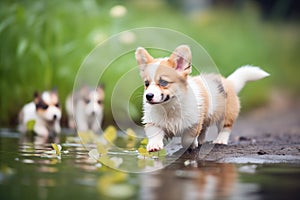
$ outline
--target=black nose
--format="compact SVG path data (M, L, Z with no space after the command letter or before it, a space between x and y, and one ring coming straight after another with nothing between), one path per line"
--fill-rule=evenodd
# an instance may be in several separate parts
M146 94L146 98L149 102L150 101L153 99L154 95L153 93L150 93Z
M57 119L57 115L54 115L53 118L53 120Z
M92 114L94 116L96 114L95 111L92 111L91 115Z

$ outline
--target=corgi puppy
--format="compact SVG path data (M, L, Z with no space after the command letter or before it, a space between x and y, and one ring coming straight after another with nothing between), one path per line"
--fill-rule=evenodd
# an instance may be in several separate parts
M237 95L247 81L254 81L270 75L257 67L247 65L239 68L234 72L229 77L225 78L217 74L204 74L192 77L188 75L192 72L191 60L192 56L189 46L182 45L177 47L171 55L167 58L154 58L142 47L136 49L135 56L140 70L140 74L145 86L143 98L143 116L142 120L145 125L145 133L149 140L147 147L148 152L157 151L164 147L163 138L171 138L174 136L181 136L181 141L184 148L195 148L204 142L206 130L211 124L216 124L218 131L218 137L212 142L218 144L227 144L232 128L234 122L238 116L240 108L240 103Z
M54 132L58 135L61 131L60 121L62 113L60 107L58 95L56 90L51 91L45 91L41 93L35 92L34 95L34 101L27 104L22 108L19 114L19 131L23 133L31 130L28 130L28 124L30 121L34 121L33 131L39 136L47 137L50 136L50 133Z
M103 112L104 90L103 85L99 85L95 90L87 86L81 86L80 90L67 97L66 104L66 109L68 116L68 124L71 129L77 128L78 131L83 132L90 130L96 133L100 130L103 117Z

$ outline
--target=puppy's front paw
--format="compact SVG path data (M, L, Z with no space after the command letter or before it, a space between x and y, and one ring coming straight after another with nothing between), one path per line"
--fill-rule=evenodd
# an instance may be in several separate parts
M147 147L147 151L149 152L153 152L158 151L162 149L163 149L163 147L164 145L162 140L149 140Z
M220 144L227 145L228 143L229 142L222 140L218 139L214 139L216 140L213 140L213 144Z

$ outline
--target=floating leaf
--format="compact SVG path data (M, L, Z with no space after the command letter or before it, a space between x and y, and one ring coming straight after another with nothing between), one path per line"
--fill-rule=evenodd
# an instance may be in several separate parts
M145 147L141 146L138 148L139 155L140 154L142 156L147 157L145 156L150 156L149 152L147 151Z
M56 153L57 156L60 156L62 147L60 147L62 146L58 144L58 145L54 143L51 144Z
M128 148L132 148L134 147L136 143L136 139L137 137L135 133L132 129L128 128L126 131L127 136L127 140L128 140L126 145Z
M112 143L116 138L117 136L117 131L115 127L113 126L108 126L105 130L103 136L104 134L104 137L107 141Z
M148 143L148 138L144 138L140 143L141 145L145 145L145 147Z
M30 120L26 123L26 127L28 131L33 131L35 123L35 120Z
M108 151L106 147L102 144L101 143L97 143L97 148L98 152L102 157L102 155L106 155Z

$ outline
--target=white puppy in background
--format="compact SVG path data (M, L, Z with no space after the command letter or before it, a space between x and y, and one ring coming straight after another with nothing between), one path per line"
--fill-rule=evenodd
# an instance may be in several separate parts
M67 97L66 104L66 109L68 116L68 124L71 129L77 128L77 131L84 132L90 130L96 133L100 130L103 117L103 109L104 93L103 86L101 85L94 89L87 86L82 86L80 90Z
M53 91L45 91L41 93L35 92L34 95L34 101L27 104L23 107L19 114L19 126L18 128L20 132L24 133L32 130L28 130L29 125L27 124L34 121L33 130L37 135L47 137L53 132L57 134L61 132L60 121L62 113L61 112L57 91Z

